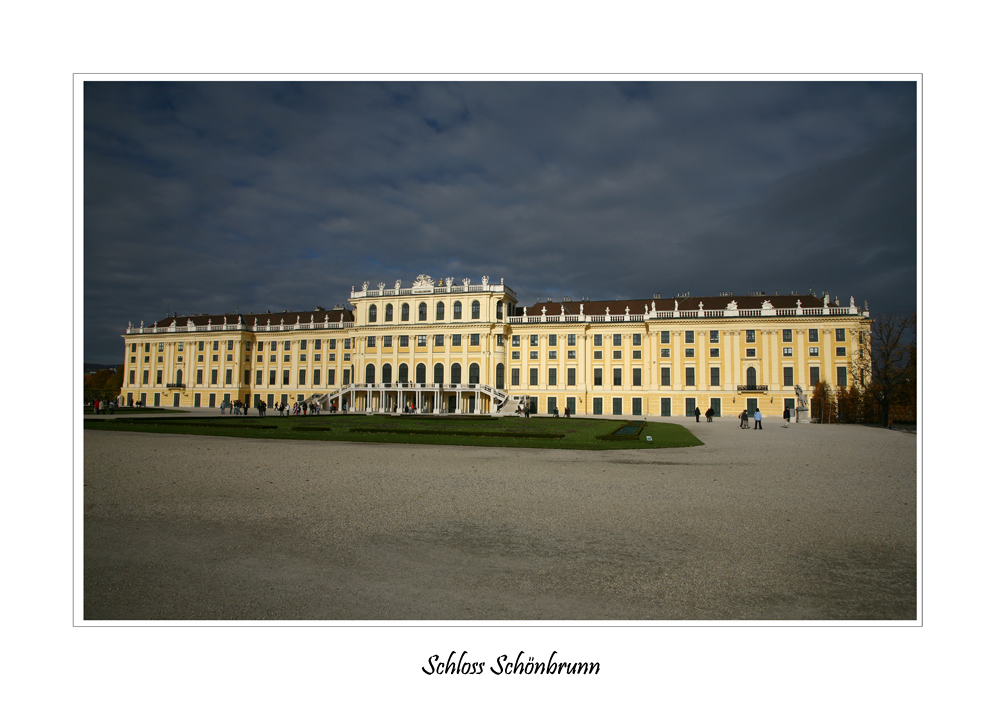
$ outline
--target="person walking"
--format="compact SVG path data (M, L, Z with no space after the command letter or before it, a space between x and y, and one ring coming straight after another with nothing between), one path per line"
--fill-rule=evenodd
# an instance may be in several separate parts
M756 409L754 415L755 425L754 430L758 429L762 430L762 425L761 423L762 419L762 415L759 409Z
M739 416L740 420L740 429L749 429L748 422L748 414L746 409L744 409Z
M714 410L711 406L706 410L705 414L707 421L708 422L712 422L714 415Z
M783 427L788 428L791 416L790 408L786 406L783 413L784 425Z
M700 417L701 413L700 408L696 407L694 411L694 415L696 420L696 422L700 422Z

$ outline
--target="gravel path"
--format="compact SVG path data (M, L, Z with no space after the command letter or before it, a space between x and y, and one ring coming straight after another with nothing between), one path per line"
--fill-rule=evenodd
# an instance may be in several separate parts
M765 431L739 430L734 419L707 424L676 418L707 444L696 448L631 451L568 451L285 441L87 431L84 435L84 615L86 619L469 620L754 620L909 619L916 618L916 435L865 427L765 424Z

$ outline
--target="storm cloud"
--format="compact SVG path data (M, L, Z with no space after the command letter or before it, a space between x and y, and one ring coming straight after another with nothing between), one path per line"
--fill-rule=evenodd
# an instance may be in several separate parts
M505 279L523 303L552 298L629 299L661 295L826 290L842 299L868 300L872 311L916 311L916 88L913 82L271 82L96 82L84 86L84 359L89 362L121 363L121 335L129 321L150 323L171 313L222 313L311 308L345 303L351 288L365 281L408 284L418 275Z

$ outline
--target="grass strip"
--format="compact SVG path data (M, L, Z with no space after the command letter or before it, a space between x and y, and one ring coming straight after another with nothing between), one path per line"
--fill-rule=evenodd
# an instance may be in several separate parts
M371 428L350 428L349 433L374 433L420 435L428 435L482 437L517 438L548 439L563 439L566 434L538 433L500 432L492 431L454 431L423 429L393 429Z

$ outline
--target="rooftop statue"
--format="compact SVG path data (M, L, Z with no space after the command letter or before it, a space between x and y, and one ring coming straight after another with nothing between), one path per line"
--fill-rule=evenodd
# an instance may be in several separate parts
M424 274L419 274L413 284L413 288L434 288L434 282L432 278L428 275Z
M736 300L735 299L728 303L726 309L730 311L734 311L738 309L738 305Z
M765 300L762 304L762 309L769 310L770 310L774 309L773 305L769 300Z

